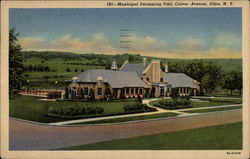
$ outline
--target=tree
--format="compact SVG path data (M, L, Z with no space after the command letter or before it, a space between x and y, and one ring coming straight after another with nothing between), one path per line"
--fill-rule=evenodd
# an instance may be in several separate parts
M65 87L65 91L64 98L67 99L69 98L69 94L68 91L69 91L67 87Z
M236 71L232 71L225 73L223 80L222 88L228 89L230 90L230 94L232 95L232 91L236 89L237 89L238 81L238 72Z
M71 72L70 68L66 68L66 72Z
M205 69L206 71L206 75L203 77L202 82L204 84L204 88L211 91L209 92L212 93L217 86L221 83L222 73L222 71L221 66L218 65L210 62L210 64L209 62Z
M201 89L200 87L201 93L202 96L204 94L203 89L204 86L203 79L207 72L205 71L207 71L205 66L202 60L195 60L191 62L184 65L183 69L183 73L184 73L201 83Z
M23 59L21 51L21 46L17 44L19 34L17 33L15 33L15 29L10 29L9 34L9 95L10 99L14 98L21 90L22 86L23 83L24 85L23 74L24 72Z
M110 96L111 94L111 92L109 88L106 88L105 92L105 96Z
M84 99L84 92L82 88L78 88L78 96L80 99Z
M236 85L236 89L240 90L239 91L240 96L242 94L243 82L243 77L242 70L238 72L237 81L236 79L237 84Z
M90 100L94 100L95 99L95 95L93 90L94 89L90 88L89 96Z
M117 89L115 87L113 90L113 99L116 99L118 94L117 93Z
M105 97L108 101L109 100L111 96L111 92L109 88L106 88L105 91Z

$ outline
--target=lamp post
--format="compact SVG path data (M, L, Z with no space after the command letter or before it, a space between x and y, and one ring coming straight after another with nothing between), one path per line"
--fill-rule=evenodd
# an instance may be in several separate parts
M56 89L56 93L57 91L57 85L58 81L55 81Z

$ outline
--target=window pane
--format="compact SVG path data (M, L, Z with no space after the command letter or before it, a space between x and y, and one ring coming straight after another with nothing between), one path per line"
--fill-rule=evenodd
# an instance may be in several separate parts
M102 95L102 88L98 88L98 95Z

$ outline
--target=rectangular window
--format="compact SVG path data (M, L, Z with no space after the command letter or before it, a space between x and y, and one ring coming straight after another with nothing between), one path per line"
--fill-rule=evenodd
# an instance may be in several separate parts
M98 96L102 95L102 88L98 88L97 92Z
M88 88L86 88L88 87L84 88L84 95L88 95Z

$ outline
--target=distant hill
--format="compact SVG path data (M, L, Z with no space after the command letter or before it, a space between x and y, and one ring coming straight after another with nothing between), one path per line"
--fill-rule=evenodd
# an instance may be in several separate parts
M152 57L142 56L138 54L119 54L115 55L99 54L90 53L86 54L80 54L69 52L44 51L24 51L23 54L25 59L27 60L30 58L40 58L46 61L49 60L55 59L59 59L63 61L85 61L85 64L88 61L94 65L97 64L101 66L103 66L111 64L112 60L115 59L120 67L124 62L125 60L129 60L131 62L137 63L142 62L144 57L145 57L149 60L156 59L160 59L163 64L170 63L179 63L183 64L191 62L196 59L180 59L164 58ZM216 59L210 58L212 59L199 59L206 63L208 62L212 62L222 66L223 70L226 71L234 69L242 69L242 59Z

